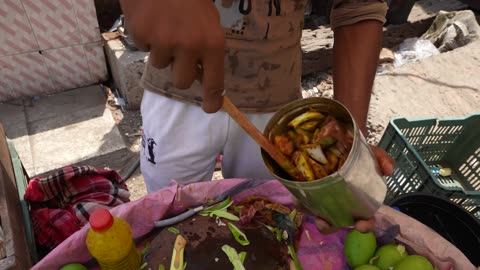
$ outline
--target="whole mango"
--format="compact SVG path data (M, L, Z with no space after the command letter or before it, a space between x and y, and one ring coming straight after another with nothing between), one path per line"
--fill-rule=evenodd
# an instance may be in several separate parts
M434 270L434 266L430 263L428 259L422 256L416 255L410 255L405 258L393 267L393 270L414 270L412 269L419 270Z
M368 264L367 264L365 265L364 265L354 268L354 270L379 270L381 269L376 266Z
M388 244L381 247L377 250L374 256L371 261L371 263L377 266L382 270L388 270L394 266L408 255L403 245Z
M367 264L374 254L377 247L376 238L374 233L372 232L363 233L357 230L353 229L347 235L344 244L344 251L345 257L347 262L350 267L355 268L359 266Z
M60 270L87 270L89 269L84 266L84 265L77 263L69 263L71 264L67 264L61 267Z

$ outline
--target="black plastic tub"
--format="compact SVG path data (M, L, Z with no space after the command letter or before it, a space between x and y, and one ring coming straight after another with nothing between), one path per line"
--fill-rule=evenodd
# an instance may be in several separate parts
M427 193L420 193L409 193L396 198L389 204L393 207L397 207L400 211L426 225L431 228L455 246L475 265L480 265L480 221L467 211L453 202Z

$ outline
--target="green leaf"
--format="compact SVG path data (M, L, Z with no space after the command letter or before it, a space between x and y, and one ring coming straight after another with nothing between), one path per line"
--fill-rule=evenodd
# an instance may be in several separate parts
M233 235L235 239L240 245L245 246L250 244L250 243L245 234L233 224L232 223L228 223L228 226Z

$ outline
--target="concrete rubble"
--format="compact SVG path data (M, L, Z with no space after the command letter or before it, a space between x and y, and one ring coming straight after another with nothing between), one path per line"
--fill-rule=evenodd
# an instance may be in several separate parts
M464 11L445 12L441 11L432 24L432 25L428 30L421 38L431 41L436 46L440 52L446 52L466 45L476 40L480 37L480 27L477 21L474 13L470 10L462 10Z
M20 104L0 104L0 120L5 126L7 137L12 140L29 176L46 174L67 165L76 164L84 164L101 167L109 167L121 170L127 161L129 152L109 109L107 109L105 103L106 99L101 87L97 85L63 92L59 94L44 97Z
M133 51L126 48L120 39L111 39L113 40L108 40L105 48L108 62L110 67L113 79L121 94L127 104L127 108L134 110L140 108L141 99L143 95L143 89L139 86L139 82L144 70L145 64L148 58L148 53L139 51Z

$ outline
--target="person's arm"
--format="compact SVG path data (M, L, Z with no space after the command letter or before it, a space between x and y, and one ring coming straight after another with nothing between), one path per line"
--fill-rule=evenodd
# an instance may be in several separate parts
M381 49L382 23L376 20L366 20L354 24L338 27L334 32L334 69L333 73L334 91L334 98L346 106L351 112L364 135L367 135L366 124L368 111L372 89L377 67L379 54Z
M334 0L331 15L331 22L334 33L334 98L346 106L351 112L360 129L366 137L367 133L367 118L373 84L377 67L379 54L381 49L382 33L382 26L386 19L387 6L384 0ZM372 145L372 149L384 174L389 176L393 173L395 162L383 149Z

